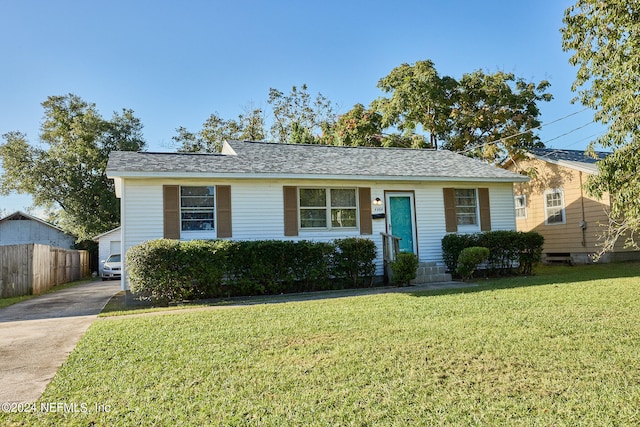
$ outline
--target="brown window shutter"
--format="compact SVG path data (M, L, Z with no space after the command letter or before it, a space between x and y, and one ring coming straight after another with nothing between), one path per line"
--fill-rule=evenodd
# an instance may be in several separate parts
M479 205L480 219L481 231L490 231L491 229L490 203L489 196L489 188L478 188L478 199Z
M231 202L231 186L227 185L219 185L215 187L216 197L216 218L217 222L216 227L218 238L228 238L232 237L232 225Z
M175 185L164 185L163 190L164 234L164 238L169 239L180 239L180 203L179 186Z
M284 236L298 236L298 198L297 187L293 186L283 186L284 198Z
M445 215L445 226L447 232L457 232L457 219L455 205L455 193L453 188L443 188L444 203Z
M358 187L359 203L359 209L360 231L360 235L370 235L373 233L372 226L371 193L371 189L368 187Z

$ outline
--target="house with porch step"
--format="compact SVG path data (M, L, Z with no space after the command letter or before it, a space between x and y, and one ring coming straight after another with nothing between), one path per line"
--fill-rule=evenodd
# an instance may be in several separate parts
M121 253L144 241L161 238L188 240L207 239L261 240L265 239L326 241L348 237L362 237L372 239L377 247L376 274L383 277L386 262L398 251L414 252L421 262L417 282L448 280L442 258L441 241L445 233L470 233L489 230L516 230L513 183L527 182L527 177L445 150L357 147L228 141L219 154L139 152L111 152L107 167L107 176L115 181L116 196L121 200ZM123 267L122 288L128 289L126 263Z
M535 171L530 181L515 183L516 226L519 231L534 231L544 236L543 261L549 263L563 262L573 264L585 264L594 262L594 255L601 251L602 241L601 237L609 222L608 213L611 207L610 194L604 193L601 198L593 196L586 191L586 185L590 177L598 174L598 163L609 155L609 152L596 152L588 154L581 150L575 150L544 148L534 148L528 150L522 158L511 159L505 163L504 167L514 172L527 171ZM598 258L598 262L627 261L640 259L640 252L631 247L625 247L623 235L612 249Z

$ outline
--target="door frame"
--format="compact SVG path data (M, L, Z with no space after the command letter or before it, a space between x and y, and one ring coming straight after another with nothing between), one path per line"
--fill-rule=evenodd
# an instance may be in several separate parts
M389 232L392 215L390 207L390 198L395 196L398 197L409 197L412 229L413 245L413 252L418 257L418 238L416 217L415 198L415 191L411 190L384 190L385 202L386 220L385 224L386 232L390 234L394 234Z

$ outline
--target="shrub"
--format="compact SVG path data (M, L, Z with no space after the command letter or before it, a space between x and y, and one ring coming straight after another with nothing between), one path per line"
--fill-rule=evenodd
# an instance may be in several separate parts
M485 247L489 249L488 267L492 274L503 274L512 272L513 268L517 266L519 274L531 274L534 263L540 261L544 239L539 233L533 232L501 231L492 231L483 233L465 234L447 234L442 240L443 259L450 273L456 272L458 259L463 249L474 246Z
M292 269L293 275L297 278L296 287L289 291L313 291L327 289L330 287L330 278L332 274L333 266L333 259L336 248L336 244L329 242L315 242L303 240L295 243L295 249L292 260Z
M408 252L401 252L397 255L396 260L390 262L389 265L393 273L392 277L394 284L399 286L410 285L410 281L416 278L417 271L419 263L418 262L418 258L415 254Z
M332 256L335 250L335 245L324 242L262 240L258 241L250 241L234 242L229 251L226 268L228 273L227 294L236 295L275 294L303 290L309 290L328 289Z
M375 268L376 249L375 244L371 239L357 238L345 238L335 240L336 250L334 256L334 272L335 278L350 281L353 287L358 287L360 282L364 285L370 286L373 282L373 277L375 273Z
M161 239L147 242L130 248L126 255L131 291L160 305L165 305L172 301L206 297L216 295L219 291L224 273L224 267L225 248L229 242L212 242L196 241L184 242Z
M449 272L455 272L459 255L465 247L475 246L471 242L474 242L475 236L470 234L448 234L443 237L441 244L443 256L443 260L448 269Z
M534 232L526 232L520 234L516 244L518 248L519 274L530 275L531 276L534 264L540 262L542 257L542 250L544 242L544 238L541 234Z
M255 241L234 242L227 260L227 270L231 287L235 288L234 294L252 295L259 294L273 294L282 293L285 288L295 280L290 268L290 258L294 250L294 242L286 241L278 242L265 240Z
M325 242L264 240L258 241L197 241L157 240L146 242L131 248L126 255L127 268L132 292L151 300L158 305L165 305L172 301L223 296L270 294L330 289L334 286L331 277L341 283L346 280L356 286L368 279L370 284L375 273L375 243L367 239L339 239L334 243Z
M472 276L477 266L488 259L490 252L488 248L484 247L479 247L469 247L462 250L459 256L456 271L464 281Z

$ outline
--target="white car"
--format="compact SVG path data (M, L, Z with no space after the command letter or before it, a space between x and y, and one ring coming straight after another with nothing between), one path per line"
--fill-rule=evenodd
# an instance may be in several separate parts
M121 254L113 254L108 257L106 261L103 261L103 265L102 280L117 279L121 278Z

